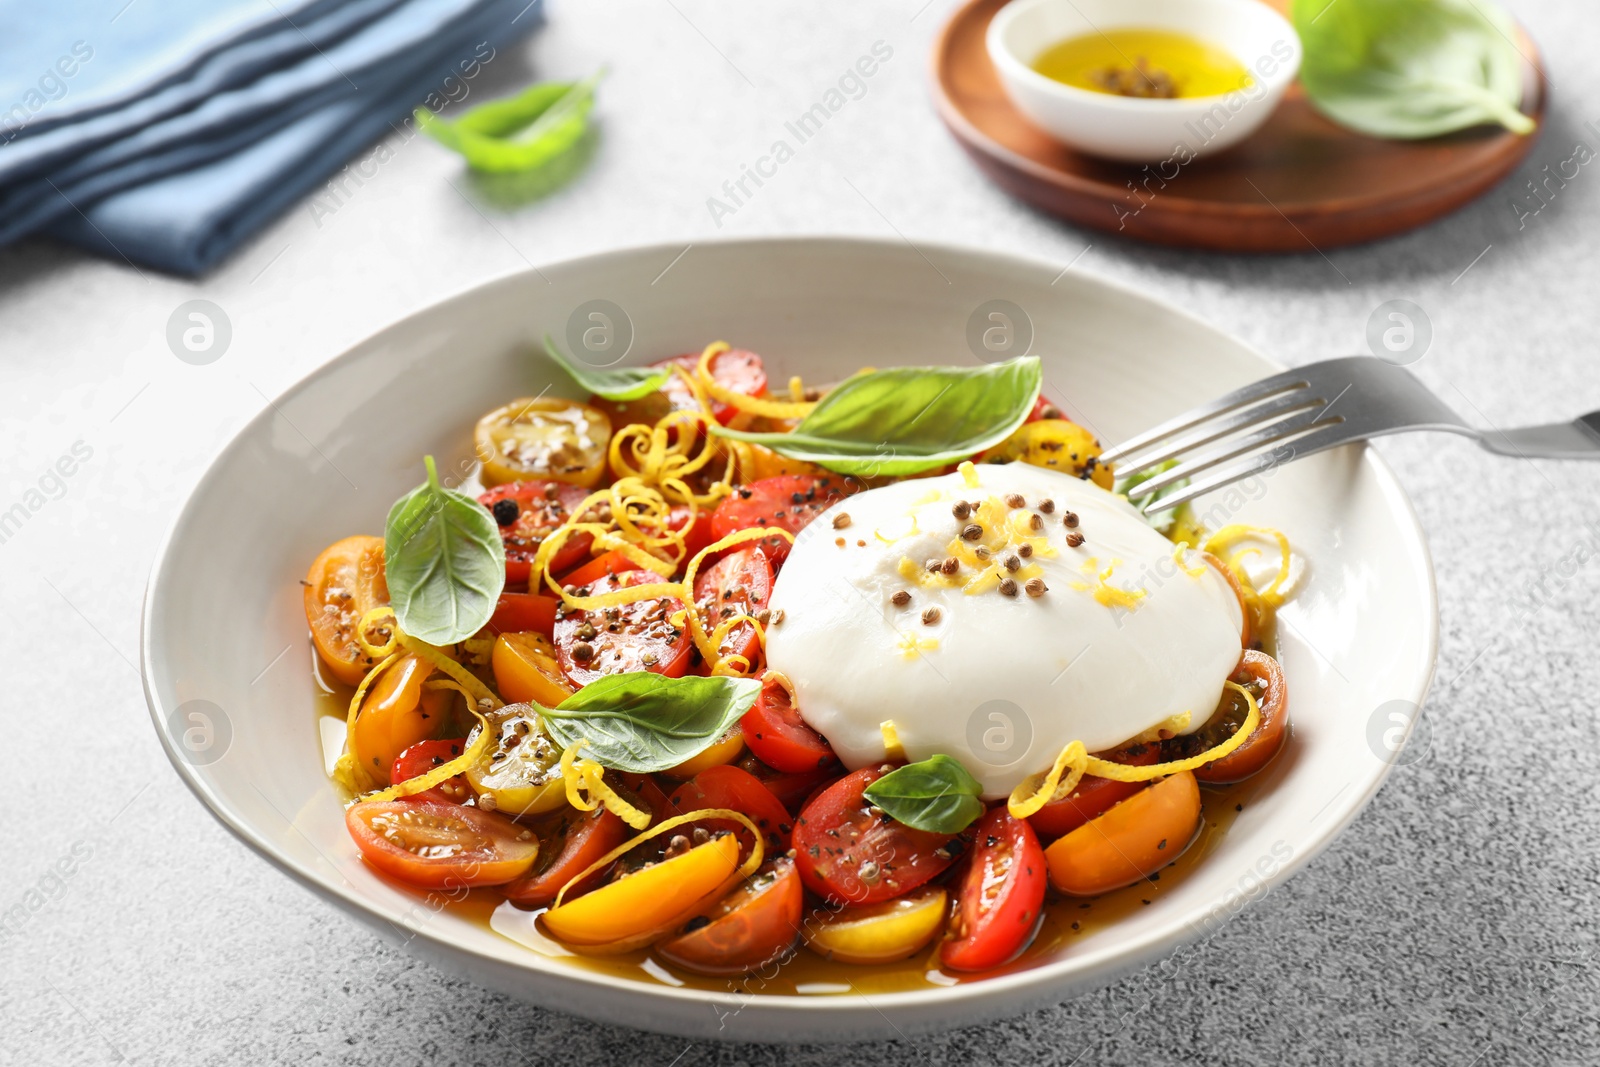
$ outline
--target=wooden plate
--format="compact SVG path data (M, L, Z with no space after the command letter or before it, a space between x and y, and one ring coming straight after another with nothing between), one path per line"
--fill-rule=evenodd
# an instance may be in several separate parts
M1167 182L1143 167L1101 160L1070 149L1030 124L1007 99L985 49L985 29L1006 0L973 0L957 10L936 39L932 71L937 105L944 121L982 170L1004 189L1040 209L1079 224L1161 244L1231 252L1298 252L1366 242L1416 228L1460 207L1493 187L1527 155L1537 137L1486 127L1419 142L1381 140L1345 130L1316 113L1297 82L1262 128L1239 146L1185 166ZM1542 123L1549 92L1536 50L1523 33L1516 46L1525 58L1523 111Z

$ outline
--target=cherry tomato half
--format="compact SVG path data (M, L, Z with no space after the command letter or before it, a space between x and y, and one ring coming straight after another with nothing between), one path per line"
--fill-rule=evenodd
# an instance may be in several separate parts
M752 752L738 761L738 766L750 773L791 812L798 812L809 798L823 787L843 776L844 771L838 764L833 763L804 772L792 773L781 772L760 760Z
M607 575L614 575L642 569L620 551L612 550L593 558L562 577L561 581L563 585L586 586Z
M984 971L1001 965L1015 957L1031 941L1039 926L1048 877L1044 855L1036 836L1027 821L1015 818L1001 805L992 810L976 824L971 860L956 895L957 910L953 937L940 948L943 965L961 971Z
M763 686L754 705L742 718L740 724L746 743L754 754L770 766L780 771L796 774L818 770L835 763L835 756L827 741L803 721L787 688L769 676L763 679Z
M741 530L762 527L778 527L796 534L829 507L847 495L845 480L837 476L819 477L800 475L785 475L749 483L737 489L717 506L712 516L712 531L715 541ZM756 541L775 567L780 567L790 550L792 544L785 538L774 536Z
M676 935L659 944L655 950L667 961L698 973L713 975L740 975L782 959L793 946L799 933L803 902L803 888L792 859L781 856L766 865L718 903L709 913L695 916L686 923Z
M505 549L507 582L528 582L532 563L543 541L569 518L571 510L579 505L588 494L583 488L555 481L525 481L502 484L482 494L478 499L495 517ZM551 562L553 573L559 573L582 562L588 555L593 539L588 533L568 537Z
M739 547L696 575L694 590L696 604L708 633L712 632L728 618L739 613L755 615L765 608L770 595L774 576L772 566L761 549L754 547ZM749 623L742 623L728 632L718 648L722 656L739 655L752 666L757 662L760 645L755 629Z
M648 670L669 677L681 677L688 666L693 645L686 629L675 628L669 620L685 606L675 597L659 597L592 611L582 610L569 613L555 622L555 642L563 671L575 686L582 686L608 674ZM599 596L625 587L662 582L661 578L647 571L632 571L617 575L607 575L586 587L588 595Z
M533 827L542 844L540 856L528 873L505 888L506 898L521 907L534 908L547 906L568 882L626 840L630 831L621 819L601 806L587 813L568 807L534 821ZM596 883L604 872L596 872L585 884ZM581 885L568 892L569 897L585 887Z
M1117 803L1133 795L1147 786L1148 782L1125 782L1085 774L1071 795L1047 804L1028 819L1039 837L1050 841L1066 834L1108 810ZM1158 761L1162 754L1162 747L1157 744L1135 744L1105 753L1096 753L1097 757L1112 762L1130 765L1149 765Z
M577 401L542 396L518 399L481 417L474 430L474 440L484 485L539 479L549 479L581 486L595 486L603 473L612 427L606 413Z
M1287 690L1280 665L1273 657L1255 650L1246 650L1231 680L1251 689L1260 710L1260 722L1244 743L1226 757L1203 766L1194 772L1197 779L1208 784L1228 784L1244 780L1262 770L1281 750L1287 738L1289 718ZM1234 732L1246 713L1241 701L1229 700L1197 735L1215 739L1217 743Z
M552 634L556 610L560 602L556 597L541 594L512 592L501 594L488 626L489 631L496 636L509 633L537 632L548 638Z
M369 610L390 603L384 571L384 539L370 536L356 536L340 540L324 550L311 565L303 585L304 609L315 647L328 671L344 684L357 686L374 663L362 651L356 639L355 626Z
M692 390L680 374L674 373L659 391L634 401L614 402L596 397L591 403L607 414L617 428L634 423L654 424L672 411L700 411L700 406ZM732 391L753 397L766 396L767 380L761 356L745 350L731 349L711 358L708 370L717 384ZM696 351L653 363L654 367L681 366L693 377L701 355ZM739 415L738 409L718 401L711 402L713 416L725 426Z
M1168 777L1144 789L1050 845L1045 853L1050 880L1056 889L1071 896L1094 896L1140 881L1178 857L1194 839L1201 811L1198 783L1192 773L1185 771Z
M712 512L705 509L695 509L692 524L690 509L685 505L679 505L672 508L668 515L668 526L675 531L683 530L687 526L688 532L685 538L682 563L686 565L695 555L712 544L715 539L712 534L711 517Z
M876 964L909 958L939 935L946 921L948 893L941 887L924 886L899 897L875 903L843 908L835 912L823 912L805 924L804 934L807 946L827 959L854 964Z
M871 904L897 897L923 884L945 870L966 847L963 838L909 828L876 811L863 795L865 789L893 768L889 764L857 770L825 789L808 803L796 821L793 837L799 873L807 888L835 904Z
M421 741L408 747L395 758L390 775L390 782L395 784L414 778L446 763L462 754L466 744L464 739ZM421 793L412 794L405 799L417 801L436 801L446 803L461 803L472 794L462 776L457 775Z
M562 672L556 650L551 640L540 632L502 633L495 641L491 655L491 662L498 691L503 699L512 703L536 703L546 707L555 707L575 691Z
M766 854L770 856L788 851L793 827L792 818L782 804L750 773L736 766L720 765L703 770L673 792L669 800L673 815L713 808L732 809L748 816L765 835ZM744 848L750 847L748 829L731 820L706 820L705 827L711 830L725 829L738 832Z
M501 817L469 807L438 802L402 800L358 803L346 810L346 827L367 861L382 872L414 886L429 888L454 888L505 884L526 873L538 854L539 844L533 832Z
M447 690L425 690L422 685L435 671L434 667L414 654L406 653L399 657L378 679L365 694L348 740L350 751L368 775L383 784L399 755L408 748L437 734L445 721L452 693Z

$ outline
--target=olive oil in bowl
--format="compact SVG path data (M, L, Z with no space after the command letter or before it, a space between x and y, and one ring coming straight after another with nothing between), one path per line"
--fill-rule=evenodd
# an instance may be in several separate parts
M1068 86L1111 95L1151 99L1178 99L1219 95L1248 87L1252 82L1246 67L1229 52L1207 41L1185 33L1159 29L1121 28L1069 38L1045 49L1032 63L1033 70Z

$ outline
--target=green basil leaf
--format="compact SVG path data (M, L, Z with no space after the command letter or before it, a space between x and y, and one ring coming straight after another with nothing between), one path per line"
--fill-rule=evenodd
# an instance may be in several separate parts
M1371 136L1400 139L1427 138L1486 123L1497 123L1521 135L1530 132L1536 124L1519 110L1522 97L1521 57L1512 43L1516 25L1492 0L1294 0L1292 17L1304 51L1299 77L1312 103L1332 121Z
M670 368L624 367L602 369L584 366L573 361L558 349L550 336L546 335L544 344L547 355L584 389L609 400L620 402L636 400L660 389L675 372Z
M1178 459L1171 459L1119 482L1115 491L1126 497L1130 503L1141 509L1153 501L1176 493L1190 485L1190 479L1184 478L1153 491L1138 492L1139 485L1178 465ZM1147 523L1164 535L1170 535L1179 522L1191 514L1191 505L1186 502L1174 508L1159 512L1142 514Z
M398 500L390 510L385 527L385 575L396 617L404 632L435 645L449 645L473 635L489 621L505 582L504 548L496 522L488 510L471 497L439 485L433 457L426 456L427 482Z
M414 112L419 128L462 157L476 170L501 173L529 171L542 166L573 148L588 130L595 88L605 73L603 69L579 82L540 83L513 97L478 105L453 120L444 119L421 107Z
M981 784L956 760L941 753L928 759L898 768L873 782L864 792L864 797L898 822L913 828L938 833L957 834L984 814L986 809L981 799Z
M688 676L673 679L647 671L607 675L588 684L553 709L543 709L547 734L564 748L583 741L583 752L605 767L629 773L649 773L665 770L699 754L727 733L753 705L762 686L756 679Z
M894 368L857 374L830 391L791 432L745 432L712 425L711 433L761 444L787 457L814 463L838 473L863 476L905 476L967 458L1002 441L1025 421L1039 393L1043 373L1037 357L1023 357L977 368L929 367Z

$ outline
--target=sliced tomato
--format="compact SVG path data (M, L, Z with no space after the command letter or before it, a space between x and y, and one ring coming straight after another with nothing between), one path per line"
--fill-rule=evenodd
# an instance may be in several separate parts
M570 514L589 494L584 488L556 481L522 481L502 484L482 494L478 499L494 516L500 531L505 551L508 583L529 582L532 563L543 541L569 518ZM580 563L587 558L593 540L589 534L576 534L567 539L551 561L553 573L559 573Z
M956 920L952 936L940 949L943 965L961 971L985 971L1006 963L1024 949L1038 931L1047 884L1047 871L1043 852L1029 822L1012 817L1003 804L993 809L976 824L970 861L956 895Z
M694 586L695 602L708 633L714 632L726 619L740 613L754 616L765 608L770 595L774 576L772 566L762 550L756 547L740 547L730 552L696 575ZM760 644L754 627L747 623L741 623L726 634L718 648L722 656L739 655L752 666L757 663Z
M1194 838L1202 811L1198 784L1192 772L1183 771L1158 781L1051 844L1044 853L1051 883L1060 892L1073 896L1093 896L1139 882L1182 854Z
M491 486L508 482L550 479L586 487L596 485L603 474L612 428L608 415L593 407L570 400L542 396L518 399L481 417L475 428L474 438L483 484Z
M948 893L941 887L923 886L899 897L874 903L845 907L837 911L823 911L805 924L804 936L808 947L826 959L853 964L879 964L908 958L929 944L939 933L946 921Z
M738 762L738 766L750 773L791 812L798 812L809 798L823 787L843 776L844 770L836 762L804 772L790 773L780 772L750 753Z
M793 825L792 818L782 804L750 773L734 765L719 765L704 770L675 790L670 797L671 814L678 815L711 808L733 809L749 817L765 835L766 854L770 856L781 854L789 849ZM738 833L744 848L750 847L749 830L732 820L706 820L707 830L730 830Z
M631 831L621 819L601 806L587 813L568 807L534 821L532 825L541 843L541 852L536 863L525 875L506 887L506 898L521 907L535 908L547 906L566 884L626 840ZM602 872L597 872L583 885L574 886L567 896L573 896L600 880Z
M817 516L848 494L844 478L833 476L784 475L750 483L737 489L717 506L712 516L713 540L719 540L734 532L758 527L778 527L796 535ZM790 540L774 535L755 542L763 549L775 568L781 566L791 547Z
M356 536L340 540L323 551L312 564L303 583L303 606L316 650L330 673L346 685L357 686L374 662L362 652L355 633L356 625L369 610L390 603L384 571L384 539L370 536Z
M747 745L763 762L780 771L796 774L819 770L836 762L834 753L826 740L804 722L794 705L788 689L768 674L756 702L742 718L740 725Z
M740 975L781 959L792 949L799 933L803 902L803 887L791 858L781 856L767 864L715 905L708 913L692 917L677 934L660 943L655 950L669 962L703 975Z
M587 586L607 575L616 575L631 571L642 570L639 566L630 560L620 551L612 550L595 557L562 577L562 585Z
M657 597L603 609L574 611L556 621L554 638L563 672L579 688L607 674L648 671L671 677L682 677L689 665L692 643L686 629L675 628L669 620L686 607L676 597ZM632 586L657 583L664 580L647 571L632 571L617 575L607 575L586 587L579 586L580 595L598 596Z
M900 896L942 873L967 847L962 837L913 829L888 818L862 797L865 789L891 769L890 764L856 770L820 793L806 805L796 822L793 837L798 869L807 888L835 904L867 905Z
M557 606L561 603L557 598L541 593L502 593L488 625L490 632L496 636L507 633L537 632L547 637L552 635Z
M465 751L465 739L425 740L409 746L394 761L390 775L391 783L399 783L421 775L458 757ZM421 793L412 794L405 799L416 801L435 801L447 803L460 803L472 795L462 775L457 775Z
M590 400L593 405L606 413L617 428L634 423L654 424L672 411L701 411L693 391L683 377L675 372L659 391L634 401L614 402L597 397ZM709 367L713 380L725 388L752 397L764 396L767 392L767 380L761 356L745 350L731 349L712 358ZM654 367L683 367L691 377L696 373L700 355L697 351L655 362ZM713 400L711 406L714 417L725 426L739 415L738 408Z
M377 679L364 696L348 739L350 751L365 773L382 784L400 754L409 747L440 732L453 694L447 690L425 690L423 684L436 670L431 664L412 653L404 653Z
M1260 709L1260 722L1241 746L1224 758L1205 765L1194 772L1196 779L1209 784L1228 784L1244 780L1262 770L1281 750L1288 736L1288 695L1280 664L1272 657L1256 650L1246 650L1231 680L1250 689ZM1242 700L1228 689L1228 696L1204 728L1184 740L1186 749L1201 751L1230 737L1242 722L1247 711Z
M576 690L563 674L556 650L550 638L536 631L501 634L495 641L491 655L491 663L500 697L511 703L536 703L546 707L556 707Z
M695 509L692 524L690 509L685 505L678 505L671 509L668 516L669 527L675 531L688 529L684 544L685 552L682 562L685 566L695 555L712 544L715 539L712 534L711 511L704 509Z
M404 800L356 803L346 811L346 826L366 860L377 869L408 884L426 888L453 888L498 885L513 881L531 868L540 846L533 832L499 816L470 807L437 802Z
M1125 782L1085 774L1071 795L1047 804L1028 819L1039 837L1050 840L1063 836L1148 786L1149 781ZM1134 744L1109 752L1096 753L1097 757L1112 762L1130 765L1150 765L1161 759L1162 747L1157 744Z

